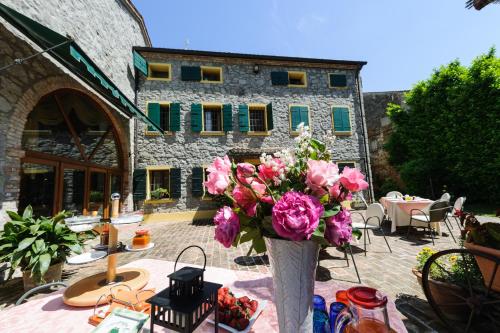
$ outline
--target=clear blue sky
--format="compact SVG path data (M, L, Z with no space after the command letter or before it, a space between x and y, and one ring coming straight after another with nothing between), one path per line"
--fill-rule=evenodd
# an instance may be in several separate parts
M189 40L189 49L215 51L368 61L362 72L365 91L405 90L418 81L427 78L435 67L457 58L466 65L476 56L487 51L492 46L496 46L500 56L500 5L492 4L479 11L465 9L465 0L261 0L180 0L176 1L156 0L132 0L144 17L154 47L185 48L185 41Z

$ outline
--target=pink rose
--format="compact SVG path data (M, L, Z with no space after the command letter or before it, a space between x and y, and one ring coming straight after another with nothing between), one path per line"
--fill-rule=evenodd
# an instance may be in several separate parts
M256 212L257 202L260 198L264 196L266 190L266 186L256 181L252 181L250 185L252 189L248 188L241 184L237 184L233 190L232 195L235 200L237 205L243 209L248 216L255 216Z
M208 174L207 182L206 180L203 184L207 189L210 194L217 195L223 194L225 190L226 190L230 183L230 180L228 175L221 171L213 171Z
M258 170L259 168L259 177L266 182L269 180L273 182L275 185L279 185L285 172L285 164L278 158L274 158L259 165Z
M346 200L351 200L352 198L352 194L346 190L338 183L337 183L330 187L329 191L330 197L339 202L342 202Z
M256 170L255 166L249 163L239 163L238 162L236 171L237 173L237 177L239 181L246 184L250 184L252 182L254 174L255 174Z
M355 168L344 167L342 174L340 176L340 181L343 186L348 190L353 192L357 192L368 188L368 183L364 180L365 176L357 169Z
M318 199L312 196L297 192L286 192L274 206L272 212L272 224L274 229L279 236L294 241L301 241L305 239L310 239L312 234L318 226L319 222L319 218L323 215L324 208Z
M331 244L335 246L339 246L351 241L352 237L352 229L351 225L352 223L350 213L348 210L341 210L340 212L326 220L326 224L325 237Z
M310 160L306 163L308 167L306 177L306 184L311 190L314 195L321 197L327 193L327 189L334 185L334 184L339 178L339 172L337 165L333 163L321 160Z
M217 157L216 157L214 161L207 169L208 173L217 172L221 172L227 175L230 173L231 169L231 163L228 156L227 155L223 157L225 158Z
M224 247L229 248L232 244L240 231L240 224L238 215L228 206L224 206L218 210L214 218L215 228L215 235L214 239L222 243Z

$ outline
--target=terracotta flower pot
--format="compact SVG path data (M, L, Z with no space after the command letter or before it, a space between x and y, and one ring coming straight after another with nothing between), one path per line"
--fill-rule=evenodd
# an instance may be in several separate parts
M465 297L466 299L469 295L467 291L460 287L452 284L431 279L429 279L429 288L435 302L438 304L463 303ZM459 320L463 318L468 315L470 311L468 306L464 304L464 305L451 306L447 307L447 311L448 317L453 318ZM417 270L413 268L412 271L417 278L418 283L422 286L422 273Z
M44 276L45 282L37 283L31 276L31 271L23 271L23 278L24 290L27 291L35 287L43 284L57 281L61 281L63 265L63 262L51 265Z
M495 271L495 262L486 258L475 256L476 261L482 274L485 285L488 286ZM477 245L471 242L464 242L464 247L467 249L485 253L493 256L500 259L500 250L495 249L483 246ZM500 292L500 266L496 271L495 277L492 284L492 290Z

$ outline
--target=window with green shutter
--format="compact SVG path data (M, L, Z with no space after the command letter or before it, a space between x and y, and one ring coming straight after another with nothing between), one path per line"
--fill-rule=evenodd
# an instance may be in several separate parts
M202 112L203 114L202 108L202 104L192 104L191 107L191 115L190 113L191 121L191 130L194 132L201 132L203 129Z
M266 109L267 125L267 130L273 130L274 126L273 121L272 104L273 103L270 103L266 105Z
M201 75L201 67L197 66L181 66L181 80L184 81L201 81L202 76Z
M196 167L192 169L192 187L191 191L193 197L202 197L204 194L203 181L204 183L204 171L205 169L201 167Z
M289 84L288 73L287 71L274 71L276 72L271 72L271 81L272 85L276 85L285 86Z
M150 102L147 105L147 114L150 119L157 125L161 128L160 117L160 103ZM155 132L156 130L153 126L149 125L148 124L147 131L150 132Z
M240 104L242 105L239 105L238 114L238 118L239 128L240 132L248 132L249 130L249 110L248 105L244 104Z
M181 177L181 169L177 168L172 168L174 169L170 169L170 180L171 198L176 199L180 198L181 196L181 190L182 186Z
M180 103L171 103L170 106L170 119L169 130L175 132L181 131L180 130L180 121L181 107Z
M329 87L332 88L342 88L347 86L347 79L345 74L338 74L330 73L329 76Z
M333 128L335 133L340 134L351 134L351 128L350 115L349 108L345 107L334 107L332 108L333 118Z
M290 121L291 131L296 133L297 129L297 128L300 123L304 123L304 126L309 126L309 110L308 106L298 105L291 105L289 110L290 112Z
M232 131L233 129L232 109L232 105L230 104L225 104L222 106L223 120L223 129L225 132Z
M145 200L146 196L146 170L144 169L136 169L133 173L133 198L134 202Z

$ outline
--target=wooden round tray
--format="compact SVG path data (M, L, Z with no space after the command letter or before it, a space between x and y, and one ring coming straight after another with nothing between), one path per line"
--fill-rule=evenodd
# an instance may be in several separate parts
M66 289L63 296L64 303L71 306L82 307L94 306L102 295L110 295L110 288L118 284L125 284L133 290L141 289L146 285L149 280L149 272L143 269L137 268L119 268L116 273L117 281L116 283L108 284L106 282L106 272L99 273L85 278L77 282ZM99 304L103 304L107 302L106 298L103 297Z

